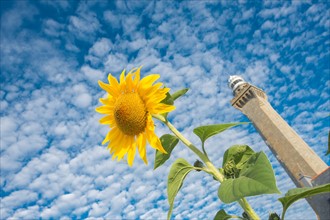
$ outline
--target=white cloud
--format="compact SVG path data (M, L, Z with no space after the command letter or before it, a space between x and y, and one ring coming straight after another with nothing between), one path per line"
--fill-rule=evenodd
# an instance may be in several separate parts
M264 24L263 22L263 25L261 27L262 30L269 30L274 28L274 23L268 20L267 21L266 20Z
M280 69L282 72L288 74L290 72L291 68L289 66L285 65L286 66L282 66Z
M44 22L45 28L44 30L47 35L55 37L59 37L61 35L61 31L63 31L64 25L59 23L56 21L52 19L48 19Z
M175 103L177 109L170 115L170 119L196 146L201 144L192 131L194 127L207 124L247 120L239 111L230 106L231 92L227 85L228 74L241 74L249 82L265 90L271 102L279 111L321 156L327 140L328 121L322 119L329 113L329 83L324 66L315 64L318 60L327 59L329 55L326 51L327 27L326 11L321 5L304 7L297 3L265 2L261 6L245 5L234 5L228 1L220 4L212 2L130 2L118 1L110 7L102 2L84 2L73 4L42 2L43 7L53 6L61 16L39 14L41 23L34 21L39 5L33 2L13 4L6 9L1 18L12 18L16 23L11 27L2 25L2 37L1 64L4 78L1 82L1 186L4 192L1 205L1 216L17 218L59 218L64 219L88 217L92 218L127 219L141 218L146 219L166 218L168 207L166 195L166 183L170 165L177 157L185 157L191 164L198 158L180 143L173 152L173 156L161 167L153 172L153 160L154 152L149 146L147 150L149 165L145 166L140 158L136 157L134 167L129 168L125 162L112 161L106 146L99 146L109 128L98 124L99 116L94 110L104 93L96 84L97 80L104 80L110 71L117 77L122 69L143 65L142 74L159 73L163 82L174 91L186 87L190 88L189 92ZM173 218L212 219L217 211L223 208L232 214L240 215L242 211L236 204L223 205L217 198L218 183L205 173L194 172L188 176L176 199ZM251 125L237 127L207 141L206 146L212 160L219 166L225 149L234 144L249 144L256 150L265 150L274 168L280 190L284 193L294 185ZM269 209L280 213L281 205L272 194L248 199L263 219L267 218ZM315 217L308 205L302 201L289 210L288 218ZM157 135L170 132L157 122ZM29 15L23 12L22 7L32 11ZM41 29L36 29L26 24L32 24ZM329 158L321 157L329 163Z
M240 25L236 25L235 28L235 32L239 34L247 34L250 30L250 28L251 30L250 25L244 25L238 24Z
M113 11L108 10L108 11L103 12L103 16L105 20L111 24L111 27L115 29L116 28L120 28L120 24L121 20L120 21L120 16L117 15L112 12Z
M141 21L139 16L132 15L122 20L122 24L123 32L126 34L133 33L138 27Z
M81 70L89 80L95 83L96 82L101 79L102 79L105 74L101 71L96 69L94 69L87 65L83 66L82 66Z
M5 198L3 198L1 204L2 208L6 209L7 208L13 208L20 207L22 203L28 203L36 201L38 199L38 195L34 192L33 192L26 190L20 190L12 193L8 196Z
M269 78L268 76L270 73L268 66L263 63L259 61L258 61L254 63L245 70L245 74L244 75L247 81L253 83L251 84L257 85L260 87L262 87L267 84L268 84L269 80Z
M26 208L17 209L13 215L12 218L18 218L23 219L21 218L30 219L35 219L39 217L39 206L37 205L33 205L35 206L30 206Z
M98 31L100 30L101 26L99 22L95 13L88 11L87 12L83 10L82 11L78 11L78 16L70 16L69 20L70 22L68 29L71 33L75 35L78 39L86 41L93 41Z
M106 70L110 70L113 73L119 74L127 64L127 58L124 54L116 53L114 54L112 53L108 55L104 64Z
M89 49L89 54L90 54L99 58L101 58L108 54L112 47L112 41L106 38L102 38L96 42L93 46L93 47Z
M46 5L49 5L57 9L57 10L60 9L66 10L70 8L71 7L69 3L65 1L55 1L47 0L43 0L39 2Z
M209 32L211 33L206 34L203 40L203 43L204 41L207 45L216 44L219 40L217 33L213 32Z
M4 13L1 16L1 33L5 35L16 32L23 24L25 22L31 22L38 13L38 9L30 4L27 3L23 1L19 1L21 2L16 2L14 3L17 8L17 10L13 9L14 10L8 10Z
M10 117L6 116L8 117L1 117L0 119L1 123L0 127L1 129L1 133L2 135L6 135L6 136L11 134L11 133L15 132L17 128L17 124L14 118Z

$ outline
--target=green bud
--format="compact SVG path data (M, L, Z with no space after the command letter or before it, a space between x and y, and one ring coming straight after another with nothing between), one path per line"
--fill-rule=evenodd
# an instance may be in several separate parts
M204 166L204 165L201 161L197 160L196 160L194 164L194 167L201 168L205 167ZM199 172L202 170L198 169L199 170L195 170Z
M224 169L224 174L226 178L234 178L238 177L239 173L239 169L237 169L236 165L233 159L232 159L228 161L225 165L223 169Z
M280 220L280 218L278 214L274 212L273 212L269 214L269 219L267 220Z

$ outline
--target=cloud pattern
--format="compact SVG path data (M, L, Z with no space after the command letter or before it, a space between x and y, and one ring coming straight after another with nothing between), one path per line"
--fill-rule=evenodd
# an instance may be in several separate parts
M186 96L176 102L177 110L170 115L170 120L194 143L199 144L199 140L191 133L194 127L207 124L248 120L241 113L230 106L231 92L226 83L229 74L239 74L253 84L265 90L272 105L323 159L330 165L329 157L324 157L327 141L330 87L329 66L330 4L326 1L265 1L261 2L243 1L235 2L223 1L45 1L1 1L1 161L1 198L0 213L1 219L12 218L35 219L39 218L70 219L91 218L124 219L165 219L168 208L166 189L167 175L171 164L176 158L183 157L193 164L197 158L180 143L174 150L172 158L157 170L153 171L154 150L148 148L149 163L146 167L140 159L136 159L134 167L130 169L126 163L113 161L104 146L99 145L108 129L98 123L100 116L93 111L104 94L98 87L97 80L105 80L109 71L118 77L121 70L143 65L143 73L159 73L163 82L174 91L186 87L191 88ZM188 176L175 201L174 219L212 219L218 210L224 208L231 214L241 214L242 210L235 204L224 205L217 198L218 183L204 173L196 173ZM220 166L224 150L234 144L248 144L256 150L266 151L274 168L279 188L283 194L294 185L251 125L244 125L230 130L207 141L206 146L212 160ZM248 199L262 219L267 218L269 211L281 212L281 205L276 199L282 195L265 195ZM306 201L300 201L287 212L288 219L317 219ZM162 125L157 123L157 135L170 132Z

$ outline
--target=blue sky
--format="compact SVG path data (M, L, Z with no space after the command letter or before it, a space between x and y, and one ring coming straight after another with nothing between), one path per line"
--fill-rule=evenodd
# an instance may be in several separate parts
M176 103L177 109L169 115L172 123L197 146L201 143L192 132L193 128L201 125L249 120L229 104L233 94L227 86L228 76L232 74L242 75L247 81L266 91L272 105L282 116L329 166L330 160L325 155L329 128L330 96L329 56L330 46L330 3L326 1L221 1L142 1L1 1L1 166L1 218L49 218L60 219L94 217L102 217L110 219L165 219L168 208L166 189L167 175L172 162L181 156L192 164L197 158L180 143L174 150L172 158L160 168L153 172L154 151L148 146L149 165L145 166L140 158L136 158L132 169L124 161L114 162L105 147L100 145L108 129L97 122L101 116L94 111L104 93L97 85L97 79L105 81L108 73L118 76L122 69L143 65L142 74L159 73L163 82L174 91L186 87L190 88L189 92ZM235 204L224 205L217 198L218 183L204 173L200 172L188 176L176 199L173 214L173 219L212 219L218 210L224 208L231 214L241 214L242 210ZM212 161L220 166L224 151L230 146L236 144L247 144L257 151L262 150L266 152L275 170L279 189L284 193L294 186L252 125L244 125L230 130L207 141L206 146ZM276 199L282 195L266 195L248 199L262 219L266 219L269 211L281 212L281 205ZM316 219L315 215L304 200L289 208L288 219ZM157 123L157 135L170 132L162 125Z

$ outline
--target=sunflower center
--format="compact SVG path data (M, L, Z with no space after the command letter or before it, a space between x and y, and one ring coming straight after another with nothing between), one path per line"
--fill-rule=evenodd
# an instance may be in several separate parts
M144 131L146 127L147 116L147 112L144 103L140 97L137 93L128 93L120 95L115 103L114 114L116 123L118 127L121 131L127 135L136 135Z

